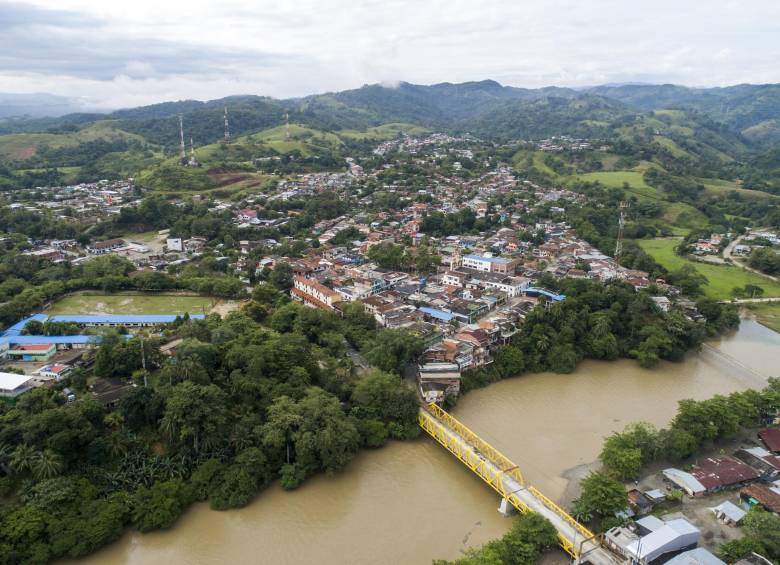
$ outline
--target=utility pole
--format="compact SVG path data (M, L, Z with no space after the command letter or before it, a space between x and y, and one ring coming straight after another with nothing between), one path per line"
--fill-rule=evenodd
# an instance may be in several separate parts
M148 373L146 369L145 351L144 348L143 334L139 333L139 337L141 350L141 354L142 366L144 373L144 387L146 388L148 385Z

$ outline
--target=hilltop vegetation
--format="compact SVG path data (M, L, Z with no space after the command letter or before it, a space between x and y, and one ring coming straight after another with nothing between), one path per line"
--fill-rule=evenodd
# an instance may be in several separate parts
M503 86L491 80L458 84L444 83L428 86L402 83L395 87L369 85L356 89L283 101L259 96L236 96L205 102L186 100L117 111L107 115L77 114L54 118L0 120L0 187L9 188L145 174L149 186L178 190L186 184L197 190L216 186L199 173L195 179L173 179L164 166L177 161L179 137L178 114L183 115L186 138L192 138L203 166L224 172L254 169L257 158L287 156L284 166L265 167L264 172L305 170L315 165L327 168L343 167L343 157L368 149L368 144L396 137L402 133L417 134L430 130L472 134L498 142L563 135L603 140L612 146L611 152L561 164L549 163L539 169L554 178L613 171L644 173L652 165L672 175L700 178L705 186L780 192L780 161L776 144L780 142L780 85L743 85L721 89L692 89L669 85L639 85L575 90L563 88L526 89ZM223 113L228 108L233 143L228 149L218 144L224 135ZM291 123L289 140L284 125L287 114ZM629 183L636 189L646 189L637 182Z

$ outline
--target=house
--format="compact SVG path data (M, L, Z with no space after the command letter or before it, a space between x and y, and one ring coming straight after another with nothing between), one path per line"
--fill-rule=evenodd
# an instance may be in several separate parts
M237 213L237 220L244 222L250 222L257 219L258 214L257 210L249 208L242 208Z
M767 428L760 431L758 434L768 450L772 452L780 452L780 428Z
M18 344L7 351L6 355L10 358L20 361L25 361L44 362L49 360L56 352L56 345L53 343L39 343L34 344Z
M747 484L758 479L760 475L756 470L740 460L730 457L716 457L703 459L694 466L690 474L695 478L705 487L708 492L714 492L727 488Z
M691 474L685 471L674 468L669 468L662 471L665 479L683 491L690 496L699 496L704 495L707 491L706 487Z
M636 529L623 526L618 526L610 529L604 535L604 544L614 552L634 562L645 564L661 563L671 555L686 550L695 548L698 544L699 530L684 519L675 519L665 522L654 516L650 515L635 521Z
M740 449L735 452L735 457L747 464L761 473L761 479L771 481L777 479L780 475L780 457L779 457L760 447L753 447Z
M776 487L772 487L762 484L752 484L745 487L740 490L740 499L750 507L759 505L768 511L776 514L780 514L780 493Z
M28 375L22 375L11 373L0 372L0 397L9 398L14 398L27 391L33 388L32 382L33 378Z
M53 363L55 364L46 365L37 370L36 373L41 377L45 379L54 379L55 381L59 381L69 373L71 372L72 368L68 365Z
M319 281L301 276L294 276L294 286L290 292L293 299L303 303L308 306L325 310L332 311L336 310L336 304L342 301L341 295L337 292L323 285Z
M723 503L711 509L718 520L726 524L737 526L741 523L746 514L744 510L729 501L724 501Z
M685 519L680 518L662 522L658 520L661 524L647 522L648 526L652 531L629 544L626 548L626 555L641 563L650 564L654 562L661 562L664 557L677 552L695 548L698 543L700 531Z
M418 381L421 393L426 402L439 402L447 396L455 396L459 395L461 378L460 369L457 364L440 362L435 362L431 363L425 363L418 366Z
M108 240L95 242L86 247L89 253L97 255L109 253L126 245L125 241L122 239L110 239Z
M178 252L182 252L184 250L183 245L183 240L180 238L168 238L166 241L166 247L168 251Z

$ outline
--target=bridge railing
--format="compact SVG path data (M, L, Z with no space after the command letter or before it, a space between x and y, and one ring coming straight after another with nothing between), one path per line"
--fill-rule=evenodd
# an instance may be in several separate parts
M421 408L418 418L420 426L437 441L452 453L501 495L521 513L530 512L531 508L514 492L507 492L501 476L509 475L525 489L525 483L519 469L513 462L467 427L436 404L430 404ZM526 488L530 494L548 509L566 522L582 537L582 541L595 539L594 534L576 520L563 509L533 486ZM579 548L574 545L577 539L571 540L560 530L558 536L561 547L577 560ZM485 465L485 459L489 460L494 465ZM456 434L448 433L448 429ZM472 450L469 446L476 448Z
M554 502L534 487L530 486L528 489L533 495L549 509L572 526L579 533L584 536L584 539L590 539L594 537L594 534Z
M516 464L454 417L434 403L424 406L425 410L432 414L433 417L440 421L460 436L476 449L480 455L488 459L501 469L504 475L509 476L521 485L525 485L524 477Z

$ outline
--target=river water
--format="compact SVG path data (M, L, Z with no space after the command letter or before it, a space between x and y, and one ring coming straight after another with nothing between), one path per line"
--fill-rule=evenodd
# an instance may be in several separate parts
M433 558L457 558L463 549L503 535L510 522L498 515L498 496L432 440L422 438L414 442L394 443L379 450L362 452L345 471L334 477L318 476L291 493L272 486L245 509L214 513L204 503L189 510L171 530L142 535L132 532L84 561L92 565L117 565L272 564L276 565L429 564ZM634 361L583 362L572 375L535 374L507 380L464 396L454 414L517 463L529 481L555 500L564 496L568 482L563 476L596 459L604 436L640 419L662 426L675 414L677 401L686 398L704 399L718 393L762 387L767 376L780 376L780 335L746 319L738 331L711 343L679 364L664 363L654 370L643 370Z

